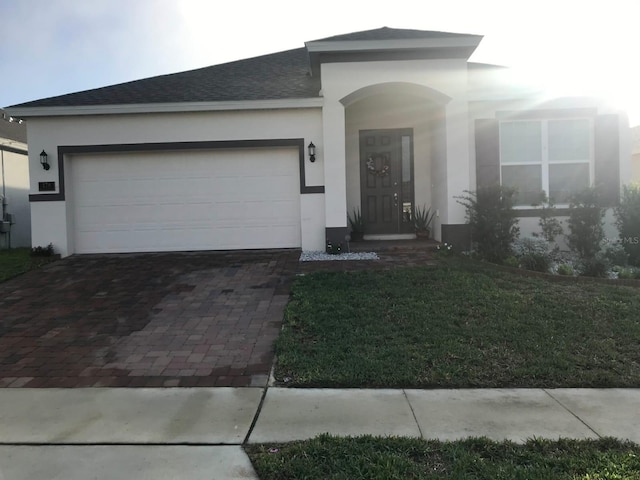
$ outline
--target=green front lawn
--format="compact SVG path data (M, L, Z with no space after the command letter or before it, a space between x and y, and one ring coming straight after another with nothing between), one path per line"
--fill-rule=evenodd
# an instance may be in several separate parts
M352 438L339 438L323 435L312 440L281 445L250 445L245 447L261 480L286 480L291 479L322 480L355 480L359 479L382 480L428 479L521 480L627 480L640 479L640 446L611 439L593 440L531 440L523 445L506 442L495 442L484 439L470 439L454 442L427 441L419 439L362 437Z
M9 250L5 249L0 250L0 282L1 282L41 266L52 261L54 257L30 257L30 248L17 248Z
M438 266L376 271L337 273L321 272L302 277L294 284L292 298L286 312L284 328L277 345L276 379L286 385L309 387L415 387L419 388L508 387L640 387L640 289L592 283L556 282L522 276L473 262L454 259Z
M30 254L30 250L26 248L15 248L17 249L5 250L0 250L0 282L4 281L8 279L23 273L31 269L32 261Z

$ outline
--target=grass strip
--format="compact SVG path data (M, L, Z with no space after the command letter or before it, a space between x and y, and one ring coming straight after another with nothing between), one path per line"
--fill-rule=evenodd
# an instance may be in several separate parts
M491 441L485 438L473 438L452 442L392 437L385 438L368 436L339 438L325 434L311 440L284 444L248 445L245 448L261 480L315 479L348 480L366 479L371 480L441 479L508 480L629 480L640 479L640 446L609 438L594 440L556 440L532 439L523 444Z
M0 250L0 282L2 282L31 270L38 268L54 260L54 257L31 257L29 248L16 248L12 249Z

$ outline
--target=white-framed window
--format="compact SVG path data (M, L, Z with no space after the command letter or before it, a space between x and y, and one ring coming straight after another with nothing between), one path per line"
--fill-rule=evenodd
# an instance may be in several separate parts
M529 207L538 201L541 191L546 192L556 205L568 205L570 194L590 186L594 177L593 119L589 118L564 118L560 119L529 119L500 121L500 173L502 185L518 189L518 206Z

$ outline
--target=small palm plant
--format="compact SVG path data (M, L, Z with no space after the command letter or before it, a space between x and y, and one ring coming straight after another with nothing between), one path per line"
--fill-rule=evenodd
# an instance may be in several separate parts
M416 232L417 237L426 239L430 238L430 232L431 234L430 226L432 222L436 212L431 212L431 207L427 208L425 204L422 208L418 206L415 210L414 220L414 224Z
M348 219L351 226L351 241L359 241L363 239L364 231L364 221L359 208L354 208L353 215L348 214Z

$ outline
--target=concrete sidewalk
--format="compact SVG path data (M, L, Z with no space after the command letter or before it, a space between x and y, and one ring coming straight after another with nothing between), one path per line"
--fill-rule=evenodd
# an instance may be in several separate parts
M530 437L559 438L593 438L611 436L640 442L640 389L516 389L422 390L310 389L250 388L30 389L0 389L0 480L97 479L135 478L234 479L257 478L241 445L245 443L280 442L311 438L325 431L335 435L396 435L449 440L474 436L523 441Z

